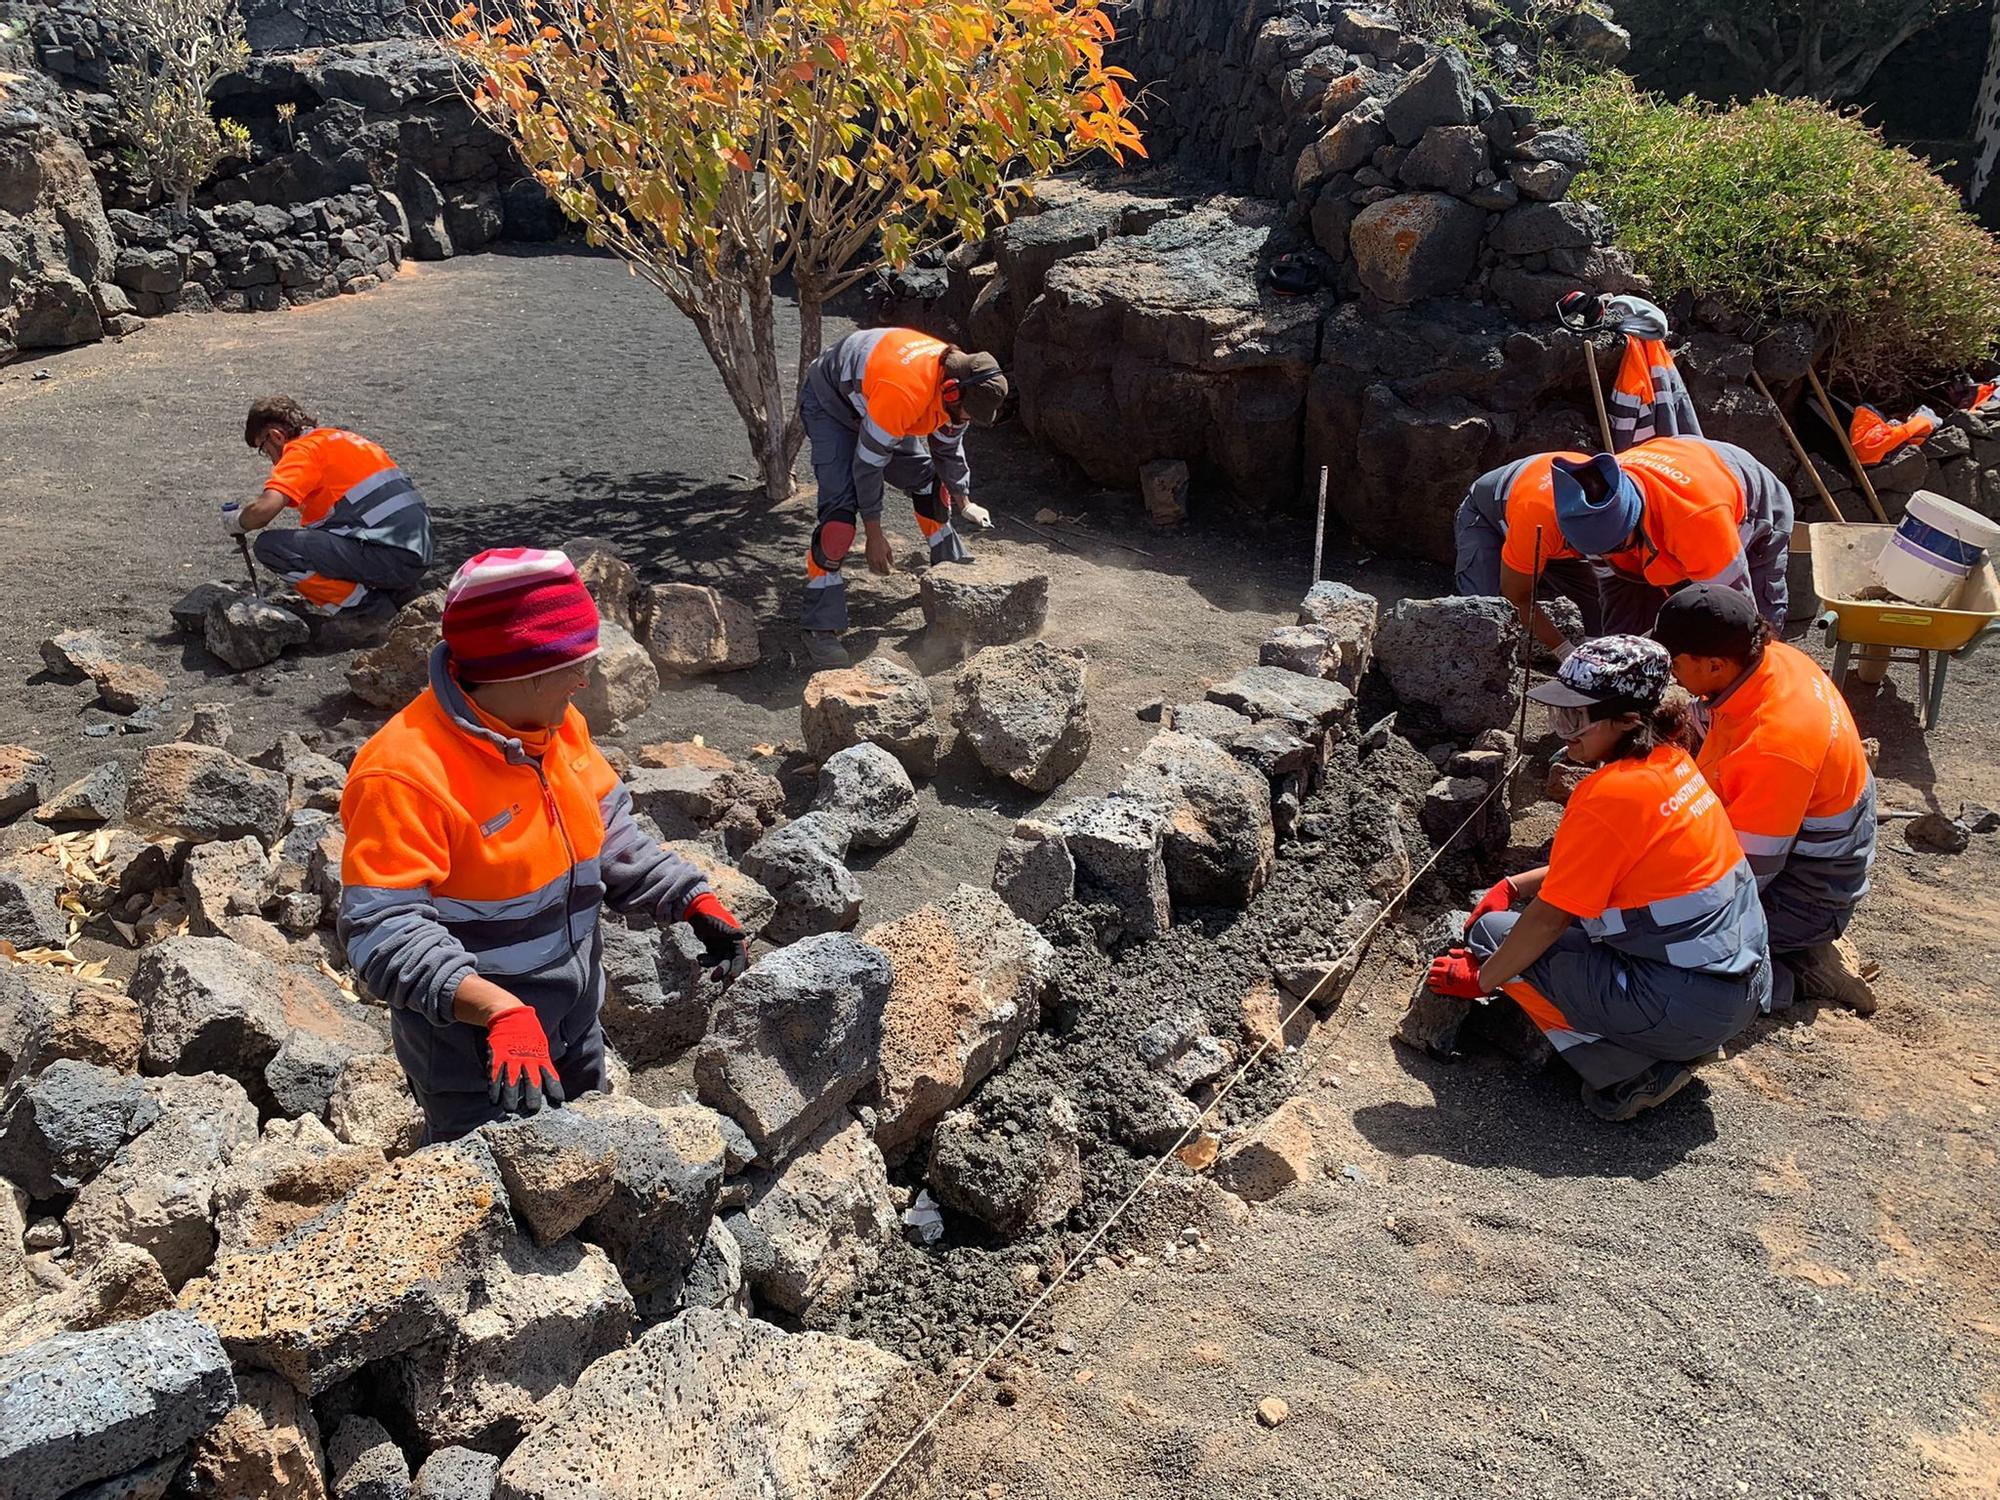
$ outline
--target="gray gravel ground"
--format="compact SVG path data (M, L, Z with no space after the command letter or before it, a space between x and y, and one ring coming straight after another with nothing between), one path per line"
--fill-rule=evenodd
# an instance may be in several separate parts
M1808 1014L1767 1028L1655 1118L1608 1130L1582 1114L1569 1079L1478 1057L1448 1068L1391 1048L1388 1036L1413 977L1414 946L1390 939L1303 1056L1259 1078L1258 1105L1298 1079L1322 1124L1320 1175L1255 1211L1181 1181L1139 1205L1120 1268L1095 1268L1055 1302L1053 1325L943 1429L937 1482L888 1495L1207 1497L1211 1495L1973 1497L2000 1495L2000 1186L1991 1109L2000 1099L1994 839L1955 859L1899 853L1892 835L1857 936L1888 968L1879 1018ZM809 520L802 502L771 510L743 482L743 442L696 341L659 299L606 260L549 254L421 265L380 292L274 317L171 319L128 341L0 370L0 548L0 738L40 747L72 771L150 739L84 737L90 691L41 679L37 643L63 626L100 625L171 679L170 731L199 698L230 702L247 750L307 722L333 743L360 738L378 719L346 696L334 656L233 679L166 634L165 606L187 586L235 566L212 518L217 500L253 493L262 469L239 441L242 409L253 394L288 388L389 445L434 499L450 564L478 546L608 534L648 576L713 582L758 609L768 660L759 670L665 693L627 742L697 734L736 754L770 743L795 786L799 671L787 622ZM1301 591L1301 528L1215 514L1177 536L1146 533L1133 498L1090 492L1008 426L976 441L981 500L1024 519L1049 504L1146 551L1004 529L992 546L1039 560L1055 578L1050 635L1091 651L1097 746L1063 796L1113 785L1148 732L1131 710L1240 667ZM1994 666L1960 668L1944 722L1927 738L1914 730L1903 681L1857 705L1866 733L1880 735L1886 806L2000 804ZM863 873L871 923L986 873L1011 817L1033 805L952 763L925 792L918 834ZM1123 969L1122 1017L1155 1003L1226 1007L1243 950L1182 937ZM858 588L857 620L873 641L926 658L909 578ZM1441 588L1441 573L1336 554L1329 571L1389 598ZM950 1291L911 1299L957 1339L1006 1303L998 1290L970 1316ZM1281 918L1309 878L1293 865L1264 900ZM1267 1431L1251 1411L1268 1394L1290 1403L1290 1419ZM1522 860L1547 829L1547 810L1516 829ZM1187 1226L1206 1246L1166 1257Z

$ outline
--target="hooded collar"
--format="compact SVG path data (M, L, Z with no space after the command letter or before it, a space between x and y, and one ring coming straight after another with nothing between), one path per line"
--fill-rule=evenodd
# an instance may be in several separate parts
M441 642L432 652L428 668L430 686L441 712L458 731L493 752L511 765L533 765L538 758L529 752L519 737L506 735L484 723L450 670L448 649Z

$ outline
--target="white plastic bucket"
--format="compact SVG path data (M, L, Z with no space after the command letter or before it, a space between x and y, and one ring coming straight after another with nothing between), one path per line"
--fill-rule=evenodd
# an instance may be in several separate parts
M1979 564L1988 550L2000 545L2000 524L1933 492L1917 491L1909 501L1903 517L1876 560L1875 569L1879 581L1891 594L1915 604L1944 607Z

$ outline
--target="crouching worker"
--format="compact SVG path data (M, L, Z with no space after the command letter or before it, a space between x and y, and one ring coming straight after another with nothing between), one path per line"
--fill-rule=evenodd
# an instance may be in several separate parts
M1533 690L1574 761L1600 765L1574 791L1554 839L1549 865L1499 882L1472 912L1466 943L1433 961L1428 982L1438 994L1471 1000L1499 991L1513 999L1582 1077L1584 1102L1600 1119L1625 1120L1672 1097L1692 1078L1688 1065L1731 1039L1756 1015L1769 987L1765 925L1753 876L1722 805L1680 743L1686 711L1662 706L1671 671L1666 650L1642 637L1611 636L1580 645L1565 661L1557 679Z
M629 793L592 741L570 698L585 685L598 648L599 612L563 552L502 549L480 553L461 567L448 589L429 687L364 745L353 762L341 808L346 834L339 933L364 984L390 1007L393 1042L434 1142L605 1086L599 905L691 925L717 978L742 970L748 945L738 924L691 865L645 838L634 821Z
M259 561L288 581L319 614L330 615L372 604L386 613L392 601L386 596L418 586L433 559L432 534L425 497L380 446L354 433L320 425L291 396L260 397L246 419L245 441L273 464L261 496L244 508L224 507L224 528L234 535L259 532L252 547ZM301 525L295 529L264 530L287 508L298 509Z
M1773 959L1771 1009L1787 1008L1801 988L1807 998L1873 1014L1878 998L1840 941L1868 887L1876 843L1876 787L1861 738L1847 705L1831 679L1808 655L1776 639L1742 594L1714 585L1694 585L1670 597L1660 612L1653 636L1671 655L1674 675L1707 709L1708 727L1696 761L1721 800L1759 884Z

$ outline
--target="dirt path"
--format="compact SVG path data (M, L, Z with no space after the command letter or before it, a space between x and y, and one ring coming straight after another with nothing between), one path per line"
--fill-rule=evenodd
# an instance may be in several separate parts
M1209 1248L1188 1253L1167 1233L1129 1267L1094 1269L1057 1301L1056 1338L982 1386L940 1439L940 1495L1188 1500L1210 1496L1824 1497L1828 1500L1982 1500L2000 1493L2000 1058L1995 840L1954 859L1906 853L1892 830L1856 935L1886 966L1884 1010L1871 1022L1830 1011L1762 1024L1660 1117L1606 1129L1583 1114L1563 1068L1532 1077L1491 1056L1446 1067L1389 1042L1416 968L1385 952L1308 1046L1302 1102L1320 1142L1313 1176L1230 1225L1185 1208ZM1865 732L1887 732L1884 768L1935 761L1947 806L2000 791L1992 725L1917 741L1900 699L1860 705ZM1888 770L1884 805L1921 806L1920 790ZM1291 1416L1271 1431L1255 1415L1267 1395L1287 1402ZM1549 831L1547 805L1521 843ZM1991 705L1990 678L1969 702Z
M581 533L609 538L646 579L711 583L757 610L766 657L760 669L667 690L621 739L630 745L697 734L731 754L797 743L803 679L793 621L811 501L770 509L747 481L747 444L697 338L661 298L610 260L570 255L488 256L415 266L377 292L278 315L165 319L134 338L0 371L0 533L9 586L0 592L0 741L25 742L76 771L165 736L86 738L85 725L116 722L90 707L92 690L48 680L36 649L63 627L97 625L170 679L176 700L160 719L169 736L199 699L226 701L247 751L309 723L337 742L363 738L382 717L345 693L344 656L289 658L273 669L234 678L171 634L166 607L192 584L240 567L214 519L220 499L252 496L266 470L240 441L242 414L255 394L285 389L383 443L427 491L439 523L441 575L483 545L552 544ZM1135 497L1089 495L1012 423L972 439L977 494L1004 517L979 549L1027 557L1052 574L1051 637L1090 653L1096 743L1090 762L1055 798L1108 788L1150 731L1133 713L1150 698L1197 695L1203 679L1237 670L1305 586L1308 527L1277 535L1229 522L1169 536L1148 531ZM926 788L919 834L865 871L866 922L898 914L968 880L986 883L997 843L1036 799L1001 789L960 762ZM924 653L914 579L861 577L851 589L860 643L914 652L948 703L949 669ZM1092 506L1091 528L1128 546L1076 536L1057 546L1016 525L1050 504L1070 515ZM1393 595L1424 574L1389 568L1371 576ZM918 545L913 521L891 515L900 557Z
M1209 1225L1211 1251L1165 1258L1171 1231L1128 1271L1094 1271L1058 1304L1058 1326L1076 1349L1020 1362L943 1434L941 1494L995 1497L1216 1495L1973 1497L2000 1493L2000 1191L1992 1109L2000 1104L1994 839L1953 860L1895 852L1891 835L1859 936L1888 967L1886 1010L1872 1023L1826 1014L1771 1027L1658 1119L1611 1131L1586 1119L1562 1075L1524 1076L1493 1060L1443 1067L1394 1050L1387 1039L1411 976L1392 954L1352 991L1305 1075L1322 1142L1320 1175L1234 1225ZM607 260L531 255L424 265L375 294L275 317L168 320L130 340L0 372L0 740L28 742L74 770L162 736L88 737L90 691L41 678L38 641L66 625L104 627L174 684L165 733L201 698L229 702L248 750L304 723L351 742L377 721L344 693L342 657L315 657L231 678L166 634L166 605L190 584L234 568L212 518L218 499L251 493L263 473L237 436L251 395L286 388L386 443L432 496L451 564L478 546L608 535L647 577L713 582L756 607L767 656L758 671L665 692L626 742L700 734L732 754L797 740L800 685L789 620L808 520L801 505L767 510L743 481L743 442L696 341L657 298ZM1173 537L1145 532L1132 499L1084 492L1012 427L974 441L981 499L1023 519L1049 504L1146 553L1083 539L1061 547L1004 525L985 546L1034 558L1054 576L1050 636L1091 652L1096 749L1062 796L1109 786L1149 732L1132 710L1241 665L1301 592L1300 529L1221 516ZM1902 681L1858 707L1866 733L1880 735L1886 806L2000 804L1995 662L1959 671L1944 723L1927 739L1915 731ZM872 922L989 874L994 847L1030 799L1003 794L955 761L926 791L919 833L863 874ZM874 641L923 654L912 583L857 587L857 619ZM1389 599L1442 588L1441 573L1335 555L1330 570ZM1267 1394L1290 1403L1290 1419L1268 1431L1250 1413Z

